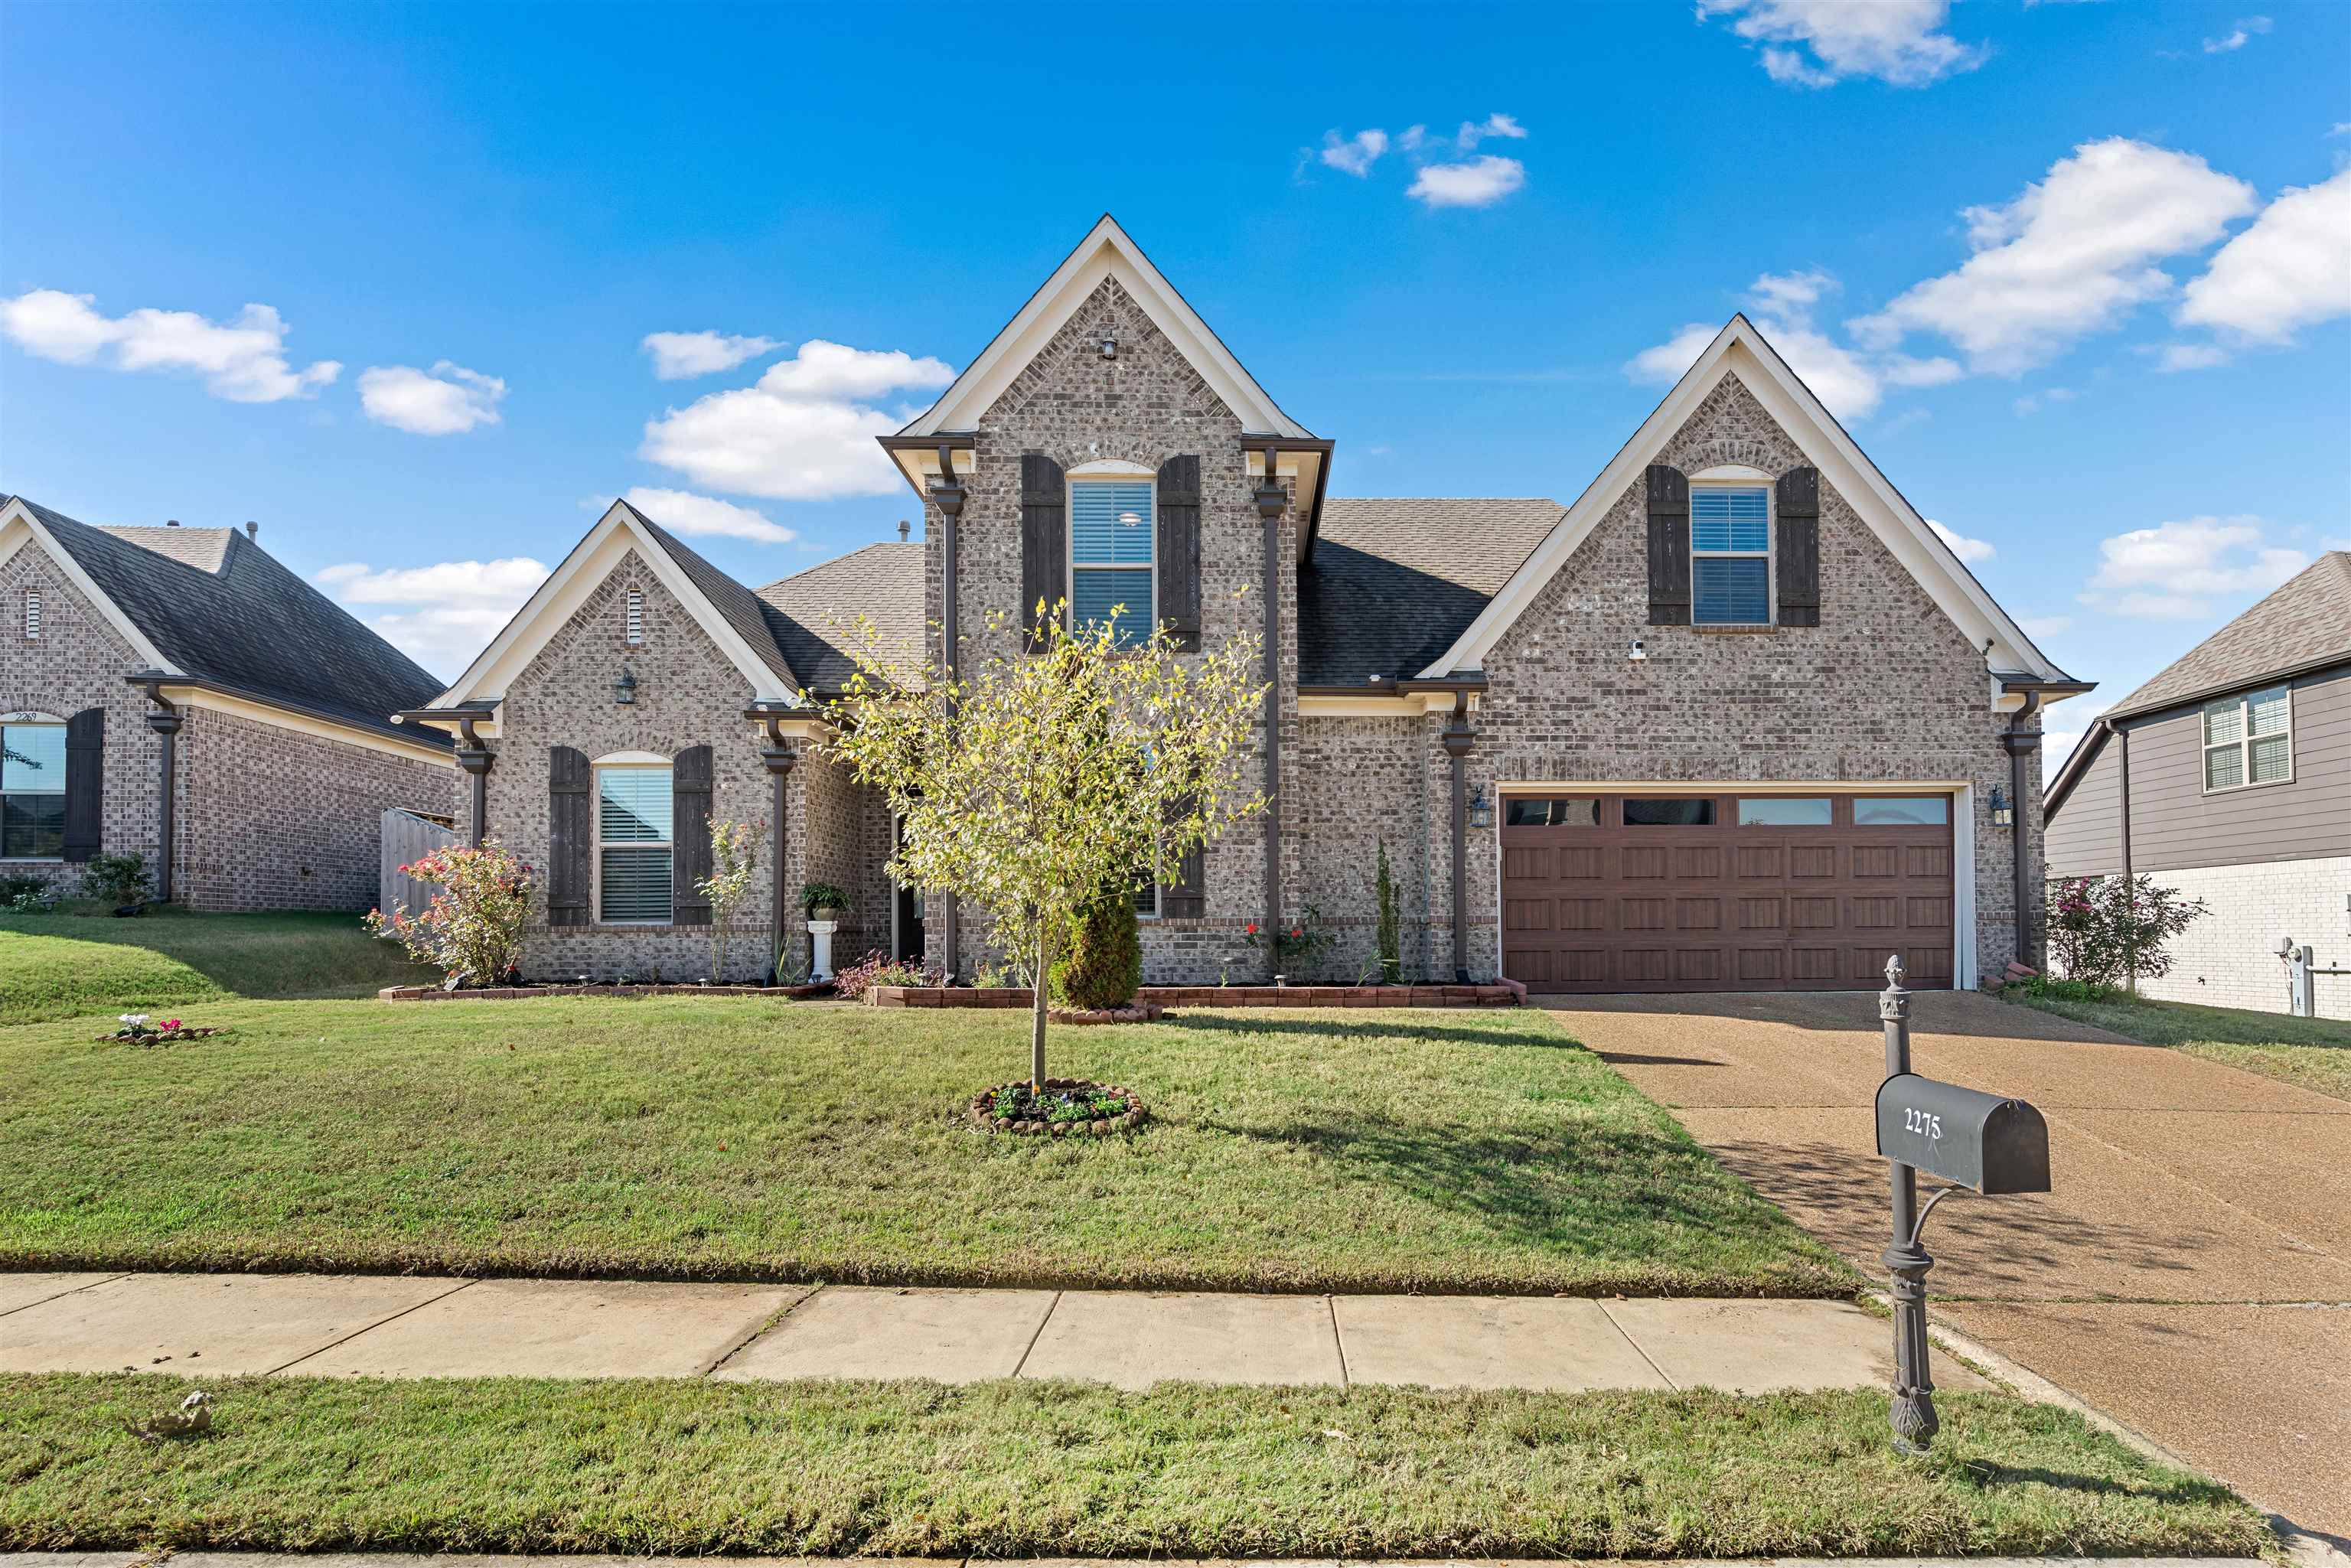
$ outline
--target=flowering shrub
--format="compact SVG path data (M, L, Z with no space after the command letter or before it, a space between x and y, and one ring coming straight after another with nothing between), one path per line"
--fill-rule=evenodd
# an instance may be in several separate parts
M125 1013L117 1019L123 1027L109 1035L99 1037L102 1041L118 1041L143 1048L182 1040L202 1039L222 1032L218 1028L193 1026L175 1017L151 1027L148 1020L151 1015Z
M1322 922L1315 905L1306 905L1301 917L1268 936L1255 921L1245 926L1244 943L1251 948L1269 946L1278 965L1287 972L1310 970L1315 959L1334 943L1335 936Z
M851 1000L862 999L868 989L875 986L927 987L944 985L944 976L889 956L879 948L869 952L858 964L837 971L833 982L837 996Z
M715 983L725 984L729 939L737 915L751 898L758 853L765 837L765 823L742 823L714 818L708 825L714 874L695 883L710 905L711 979Z
M518 966L522 931L532 908L533 868L510 854L494 837L477 848L449 844L401 869L405 875L440 887L425 910L412 915L403 904L388 915L371 909L363 920L371 934L400 942L413 958L442 968L451 988L491 985L514 978Z
M2189 900L2143 875L2126 880L2119 877L2060 878L2048 884L2047 937L2051 958L2066 977L2101 991L2126 985L2131 976L2159 977L2168 972L2173 962L2164 945L2209 912L2203 900Z

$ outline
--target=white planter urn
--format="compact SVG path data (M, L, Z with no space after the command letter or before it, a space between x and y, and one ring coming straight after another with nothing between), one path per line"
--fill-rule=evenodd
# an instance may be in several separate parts
M834 977L831 946L833 936L839 927L836 919L812 919L807 922L806 928L812 937L812 950L810 977L811 983L828 981ZM820 911L828 915L835 912Z

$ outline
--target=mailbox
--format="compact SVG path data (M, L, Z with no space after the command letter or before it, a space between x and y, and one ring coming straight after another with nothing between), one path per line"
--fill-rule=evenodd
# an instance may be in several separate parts
M2051 1187L2047 1130L2043 1115L2027 1102L1986 1093L1907 1072L1884 1080L1876 1096L1877 1149L1883 1156L1987 1195L2048 1192Z

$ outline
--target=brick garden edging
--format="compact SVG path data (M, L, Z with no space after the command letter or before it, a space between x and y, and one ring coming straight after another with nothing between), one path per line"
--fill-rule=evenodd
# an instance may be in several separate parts
M1523 999L1523 988L1509 983L1397 987L1346 986L1142 987L1135 995L1136 1005L1162 1007L1460 1007L1516 1004ZM865 995L869 1005L883 1008L941 1008L1026 1009L1032 1005L1032 993L1026 988L873 987Z
M833 987L829 983L791 987L722 986L675 984L552 986L466 988L452 991L436 987L392 986L379 990L379 999L392 1002L478 1000L515 1000L545 998L585 996L629 998L666 995L762 997L797 1001L833 996Z

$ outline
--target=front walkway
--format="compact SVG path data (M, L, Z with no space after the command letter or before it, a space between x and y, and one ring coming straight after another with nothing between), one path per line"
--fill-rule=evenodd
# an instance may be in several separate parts
M2305 1526L2351 1536L2351 1103L1973 993L1922 992L1914 997L1914 1068L1926 1075L2032 1101L2049 1122L2053 1192L2035 1197L1953 1200L1938 1207L1927 1233L1937 1316ZM1871 1107L1885 1065L1875 996L1865 993L1541 998L1569 1031L1665 1105L1729 1168L1873 1278L1883 1280L1888 1218Z
M1234 1384L1394 1385L1560 1391L1713 1386L1742 1392L1886 1385L1891 1379L1890 1325L1851 1303L1829 1301L1352 1296L916 1289L292 1275L0 1274L0 1372L139 1371L174 1375L703 1377L746 1381L802 1378L1073 1379L1141 1389L1165 1379ZM1991 1386L1953 1357L1937 1356L1937 1385L1954 1391Z

